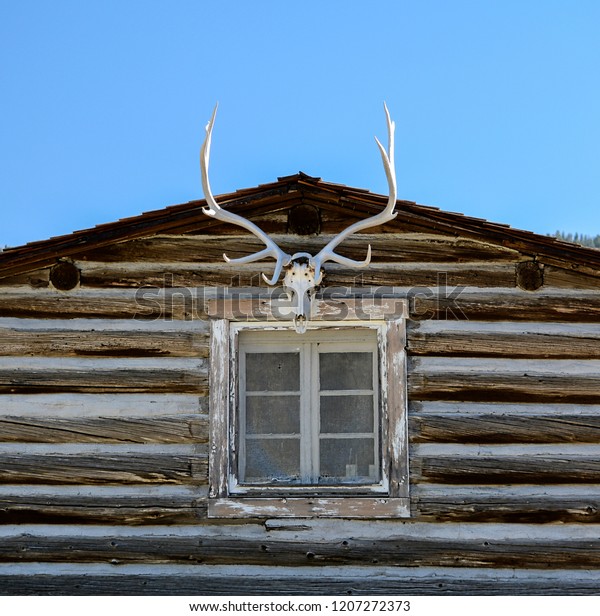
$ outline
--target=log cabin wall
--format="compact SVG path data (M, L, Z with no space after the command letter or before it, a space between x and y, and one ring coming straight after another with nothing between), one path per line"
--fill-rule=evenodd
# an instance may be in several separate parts
M411 518L382 521L306 519L221 521L207 518L209 352L210 344L205 302L226 287L257 295L266 292L257 283L261 271L272 271L272 264L224 265L220 255L241 256L255 250L260 244L225 227L217 233L160 233L69 253L65 271L56 270L56 262L0 278L0 593L130 594L370 593L457 594L597 594L600 568L600 278L593 266L561 264L559 259L441 229L425 229L400 217L382 233L354 237L345 242L343 254L360 259L369 241L373 247L373 266L359 273L329 263L326 284L360 289L375 286L409 299L410 317L407 328ZM285 234L285 214L261 214L252 219L273 233L284 250L309 250L323 245L340 227L342 215L325 209L318 238ZM62 280L75 280L72 290L58 290Z

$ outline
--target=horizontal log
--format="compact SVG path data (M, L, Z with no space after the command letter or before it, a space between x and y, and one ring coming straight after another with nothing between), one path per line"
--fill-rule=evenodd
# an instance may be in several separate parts
M597 276L575 270L550 266L544 266L544 285L553 287L579 289L596 289L600 288L600 280Z
M461 402L453 403L439 402L411 403L409 415L410 437L412 442L487 443L600 443L600 405L514 404L493 403L488 404Z
M247 286L265 285L261 278L262 272L270 276L274 269L273 260L248 264L206 263L122 263L78 262L81 272L81 288L138 288L144 286L158 287ZM427 286L436 286L442 275L446 284L451 286L464 285L483 287L515 287L515 269L512 263L485 261L472 263L418 263L381 262L371 264L368 269L360 270L335 264L328 264L324 280L326 285Z
M0 415L8 415L35 418L44 416L58 418L103 417L148 417L168 415L204 414L208 413L208 398L192 394L176 394L172 393L158 394L77 394L63 393L61 394L6 394L0 397Z
M527 292L518 290L485 293L469 289L453 288L449 285L447 288L416 290L413 295L411 303L411 318L421 320L433 319L446 320L535 321L557 321L596 323L600 322L600 295L594 292L579 291L575 294L572 290L566 289L562 292L556 291L552 292L546 291Z
M411 457L411 479L413 483L425 482L459 484L551 484L570 483L574 484L597 483L600 479L600 446L592 445L459 445L429 444L414 445Z
M0 487L0 524L111 524L134 525L165 524L194 524L206 517L207 505L207 488L166 485L152 486L72 486L9 485Z
M70 418L6 416L0 415L0 441L7 442L56 443L68 443L72 442L87 443L203 443L208 441L208 416L187 415L142 417L90 417Z
M131 596L227 596L286 595L358 597L365 595L406 597L423 596L523 596L582 595L593 596L598 594L598 571L485 569L442 567L388 567L376 566L344 567L325 566L319 567L239 566L231 565L121 565L117 567L109 564L11 564L0 564L0 595L6 595Z
M600 403L600 361L501 359L489 359L485 361L476 358L424 357L412 359L409 363L408 390L411 400L451 400L474 401L529 402L564 402L584 404Z
M171 333L191 333L201 336L207 335L211 324L207 321L203 321L141 320L127 318L123 319L75 318L56 319L42 318L36 319L32 318L28 319L1 317L0 322L0 328L25 332L45 331L50 332L58 331L105 332L117 331L122 332L145 332L149 335L160 332ZM88 292L91 301L101 301L104 292ZM33 298L38 294L34 291L29 291L28 295ZM57 294L45 291L40 293L46 295ZM126 292L118 294L129 294Z
M345 565L487 567L554 569L587 569L600 567L600 538L594 525L455 524L451 525L389 522L355 522L299 520L295 527L288 522L262 525L236 525L161 527L130 527L19 525L0 528L0 561L7 563L44 562L139 564L179 563L295 566L310 565Z
M187 288L183 289L164 288L162 283L161 288L149 289L142 288L132 289L123 289L85 290L79 289L67 292L63 292L45 289L13 288L0 294L0 317L63 319L71 318L104 319L126 319L131 318L139 320L163 321L205 319L204 304L205 298L195 290Z
M324 292L333 291L338 298L342 292L359 297L364 293L401 299L410 298L410 319L419 320L439 319L444 320L538 321L600 323L600 292L561 290L526 292L516 288L476 288L449 285L444 275L432 286L392 286L387 282L381 287L360 287L360 271L355 273L347 289L325 287ZM83 289L67 292L52 291L47 289L13 288L0 294L0 317L51 319L129 319L170 322L174 320L206 320L205 304L208 300L226 292L231 298L242 292L245 298L251 296L271 297L273 289L258 286L237 288L242 279L234 272L233 285L226 290L212 287L192 288L172 288L170 279L159 288ZM250 284L258 285L260 281L257 276Z
M193 393L205 393L208 385L207 363L205 359L196 360L181 358L146 359L62 358L59 363L53 358L44 358L0 357L0 393L40 393L63 392L96 393L112 392L131 393L162 392Z
M592 523L597 524L600 520L600 490L598 486L586 484L577 486L568 485L522 486L469 486L437 484L420 484L412 487L412 519L434 521L448 523L459 522L550 523Z
M104 445L100 448L87 445L75 447L67 445L31 445L14 447L10 444L0 444L0 484L89 484L93 485L112 484L150 484L154 483L203 484L207 482L207 459L206 448L202 446L144 445L123 447L119 445Z
M51 331L14 329L0 327L1 353L5 356L18 356L27 355L72 357L77 356L120 357L206 357L208 353L208 340L205 334L199 335L192 332L138 331L101 331L81 331L52 329Z
M461 321L409 321L407 351L413 355L424 355L470 357L552 358L557 359L600 359L600 324L554 323L532 323Z
M364 259L367 247L371 243L373 262L394 260L400 262L472 262L480 260L493 261L519 261L519 253L515 250L470 239L442 235L410 233L360 233L346 239L340 247L340 254L359 260ZM231 258L239 258L263 250L264 244L250 234L233 236L198 235L194 236L174 236L164 235L118 243L102 248L83 252L77 259L84 261L111 262L221 262L224 253ZM274 234L272 238L286 253L307 252L316 255L335 235L320 234L316 237L285 234Z

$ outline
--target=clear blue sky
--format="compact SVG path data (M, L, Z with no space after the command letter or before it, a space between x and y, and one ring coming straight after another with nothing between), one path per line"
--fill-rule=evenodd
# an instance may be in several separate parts
M543 233L557 230L600 234L600 2L596 0L425 0L367 1L331 0L274 1L0 0L0 245L14 246L202 197L198 169L198 151L214 102L221 102L213 139L211 178L215 194L268 182L300 170L324 179L385 193L386 183L373 136L386 137L382 103L385 99L397 124L397 165L399 197Z

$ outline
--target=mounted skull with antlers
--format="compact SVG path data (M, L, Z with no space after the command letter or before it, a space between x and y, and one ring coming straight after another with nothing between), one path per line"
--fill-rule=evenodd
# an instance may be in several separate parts
M208 176L208 171L212 132L217 110L217 105L206 127L206 136L201 149L200 160L202 184L207 206L202 208L203 213L222 221L241 226L252 233L265 244L265 248L256 253L240 258L230 259L224 254L224 258L227 263L240 264L248 263L269 257L277 259L273 275L270 279L262 274L263 279L270 285L275 285L284 269L283 287L289 292L293 304L294 322L297 333L304 333L311 314L311 301L315 292L323 277L322 267L328 260L349 267L363 268L369 265L371 258L371 245L368 246L367 255L364 261L357 261L337 254L333 251L341 242L351 235L362 230L381 225L394 219L398 215L395 211L397 190L394 163L394 137L395 123L391 120L387 107L384 103L388 133L388 150L384 148L379 140L375 138L381 155L389 187L389 198L385 209L373 217L356 222L337 235L315 256L305 252L300 252L290 255L286 253L264 232L252 222L219 206L211 192Z

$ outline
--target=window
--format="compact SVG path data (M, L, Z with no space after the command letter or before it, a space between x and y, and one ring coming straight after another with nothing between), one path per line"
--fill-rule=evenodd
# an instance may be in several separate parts
M408 515L408 471L406 433L404 338L404 318L398 318L397 307L392 319L328 321L312 321L306 334L297 334L288 323L235 321L221 318L212 321L210 408L209 517L315 517L396 517Z
M294 332L246 331L239 335L239 366L237 418L238 455L234 458L240 492L248 492L252 487L275 486L288 488L302 486L354 486L366 489L381 488L379 433L379 363L376 331L372 329L356 329L351 332L318 330L299 335Z

